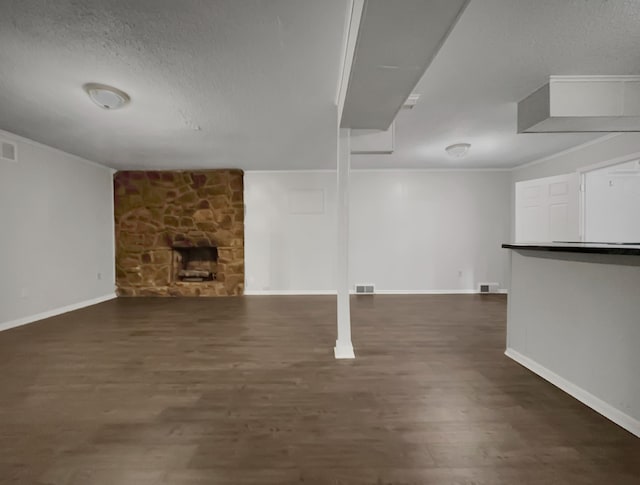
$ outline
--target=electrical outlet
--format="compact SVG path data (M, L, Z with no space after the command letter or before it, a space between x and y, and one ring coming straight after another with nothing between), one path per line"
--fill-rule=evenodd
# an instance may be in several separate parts
M27 288L21 288L20 293L20 297L23 298L27 298L29 293Z
M462 270L458 270L458 277L462 277L463 276L463 272Z
M97 274L97 280L102 280L102 274L103 273L99 272Z

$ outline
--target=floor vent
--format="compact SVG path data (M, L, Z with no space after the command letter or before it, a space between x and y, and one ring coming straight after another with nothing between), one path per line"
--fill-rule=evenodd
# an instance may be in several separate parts
M0 140L0 160L4 161L13 162L17 162L17 144L3 140Z
M355 285L355 293L358 294L374 294L375 292L375 286L372 284L359 284Z
M478 287L479 293L494 293L498 292L499 288L499 284L497 283L486 283L482 282L484 283L479 283Z

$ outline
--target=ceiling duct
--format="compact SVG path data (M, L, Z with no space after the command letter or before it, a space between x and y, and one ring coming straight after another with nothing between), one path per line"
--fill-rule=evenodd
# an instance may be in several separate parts
M451 31L470 0L365 0L363 7L340 123L341 128L387 130Z
M557 133L580 132L640 132L640 76L622 76L551 76L548 83L518 103L518 133Z
M391 154L394 152L395 140L395 122L386 130L374 130L354 129L350 130L350 144L351 154Z

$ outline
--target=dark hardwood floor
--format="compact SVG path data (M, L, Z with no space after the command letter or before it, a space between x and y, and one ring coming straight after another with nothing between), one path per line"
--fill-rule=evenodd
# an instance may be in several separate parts
M505 298L501 296L364 296L353 300L354 339L357 357L353 362L333 360L335 310L334 297L260 297L196 299L121 299L0 333L0 483L75 485L205 485L286 484L539 484L640 484L640 440L505 357Z

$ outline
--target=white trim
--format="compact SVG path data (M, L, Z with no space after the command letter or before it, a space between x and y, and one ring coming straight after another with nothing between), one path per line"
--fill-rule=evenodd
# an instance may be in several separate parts
M628 415L604 401L555 373L531 359L523 355L511 348L506 348L505 355L521 365L549 382L592 409L610 420L636 436L640 438L640 421Z
M616 165L621 164L640 159L640 152L634 152L629 154L628 154L611 159L600 162L595 163L590 165L578 168L577 171L581 174L585 174L589 172Z
M371 296L376 294L383 295L429 295L452 294L481 294L477 289L453 289L449 290L378 290L373 294L359 294L357 295ZM281 296L304 295L310 296L319 295L337 295L336 290L245 290L244 296ZM508 294L508 289L500 289L496 292L482 294ZM351 290L349 294L356 295L355 291Z
M444 295L467 294L482 294L476 289L447 289L443 290L376 290L375 294L386 295ZM484 294L507 294L509 290L503 289L499 289L498 291L491 293L481 293Z
M423 168L352 168L352 172L407 172L411 173L418 172L488 172L510 172L514 169L510 167L500 168L447 168L428 168ZM355 153L354 156L358 156Z
M335 295L337 294L336 290L244 290L244 296L278 296L301 295Z
M586 237L586 177L585 173L578 172L578 205L579 229L578 227L580 241L585 241Z
M355 359L355 355L353 347L351 342L344 344L336 341L336 345L334 348L334 355L335 359Z
M552 75L549 76L550 82L570 82L574 83L579 82L621 82L640 81L640 76L636 75Z
M248 169L250 170L244 170L244 174L272 174L287 173L285 174L294 173L336 173L336 169L298 169L276 170L254 170Z
M532 166L549 161L581 149L622 135L624 133L610 133L566 149L551 155L546 156L511 168L512 171L523 169Z
M0 331L8 330L8 329L24 325L55 316L69 312L117 298L116 293L111 293L106 295L76 303L44 312L29 316L1 323L0 324Z
M111 176L110 191L111 199L110 203L111 207L111 222L112 228L111 232L112 240L112 259L111 263L112 269L112 275L111 282L114 288L116 287L116 246L115 207L115 196L114 177L115 171Z
M117 170L111 167L87 159L52 146L47 145L25 137L8 132L4 130L0 130L0 136L7 137L12 141L25 143L39 148L52 150L59 153L72 158L77 161L107 170L114 174Z
M515 169L511 167L497 168L421 168L355 168L351 167L351 173L358 172L356 173L381 172L387 173L392 172L402 173L405 172L411 173L428 172L441 172L445 173L450 172L510 172ZM279 174L322 173L335 173L336 169L298 169L276 170L244 170L245 174ZM354 154L353 156L358 156Z

